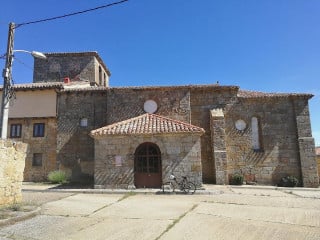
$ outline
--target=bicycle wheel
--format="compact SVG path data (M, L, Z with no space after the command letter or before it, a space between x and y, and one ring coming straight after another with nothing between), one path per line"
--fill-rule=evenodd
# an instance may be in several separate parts
M183 190L186 194L187 193L193 194L196 190L196 186L195 184L191 182L187 182L184 186Z
M167 190L168 191L174 191L174 187L173 187L171 182L167 182L162 185L162 189L163 193Z

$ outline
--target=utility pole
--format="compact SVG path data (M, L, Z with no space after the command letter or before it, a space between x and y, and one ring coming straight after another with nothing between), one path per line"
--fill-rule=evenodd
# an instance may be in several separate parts
M9 106L10 100L12 96L11 88L12 74L13 49L14 45L14 37L15 25L12 21L9 25L8 39L6 57L5 67L3 70L3 80L4 78L2 94L1 113L1 138L6 140L7 136L8 123L9 111Z

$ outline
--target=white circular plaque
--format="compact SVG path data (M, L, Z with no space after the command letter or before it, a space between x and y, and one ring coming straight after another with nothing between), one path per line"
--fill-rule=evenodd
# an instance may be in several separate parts
M245 130L246 126L246 125L245 121L240 119L241 120L237 120L235 123L235 126L237 130L241 131Z
M158 107L156 102L153 100L147 100L144 104L144 111L151 114L156 112Z

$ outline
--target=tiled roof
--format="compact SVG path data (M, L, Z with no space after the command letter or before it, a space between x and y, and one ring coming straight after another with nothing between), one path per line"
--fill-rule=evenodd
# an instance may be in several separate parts
M136 90L166 90L179 89L198 90L204 89L207 90L207 89L214 90L222 91L227 90L237 90L240 88L237 86L232 86L234 85L226 86L228 85L210 84L202 84L204 85L199 84L197 85L180 85L160 86L133 86L113 87L109 87L110 90Z
M77 82L72 82L68 84L61 82L39 82L35 83L15 84L13 86L15 90L15 91L36 90L55 89L60 91L61 92L66 92L73 91L78 92L85 91L83 92L90 91L105 91L109 88L102 86L90 86L90 82L83 82L79 81ZM2 91L3 87L4 86L0 85L0 91Z
M280 98L293 97L303 97L310 98L314 96L312 94L300 93L269 93L254 91L243 90L239 90L237 96L241 98L261 98L276 97Z
M204 133L204 129L193 125L176 120L171 119L166 117L147 113L140 116L110 125L91 131L91 136L116 135L145 135L169 133L196 133L200 134Z
M64 86L62 90L61 88L59 92L105 92L109 89L107 87L103 86L86 86L88 87L82 86L78 86L76 85L72 87L69 87L65 85Z
M49 89L62 89L63 87L63 83L61 82L41 82L37 83L33 83L19 84L14 84L14 89L17 90L33 90L40 89L38 90ZM1 91L3 88L3 86L0 86Z
M309 99L313 97L313 94L299 93L270 93L254 91L242 90L237 86L222 86L217 84L201 85L188 85L166 86L140 86L118 87L91 86L88 82L76 81L72 82L68 84L61 82L41 82L35 83L17 84L13 85L16 90L35 90L52 89L56 89L62 92L70 92L77 91L75 92L98 91L123 91L132 90L136 91L151 90L157 90L164 91L185 89L186 90L199 90L226 91L237 91L237 97L242 98L277 98L300 97L307 98ZM0 91L4 87L0 85ZM66 53L58 53L61 54L68 54ZM50 53L53 55L56 53Z

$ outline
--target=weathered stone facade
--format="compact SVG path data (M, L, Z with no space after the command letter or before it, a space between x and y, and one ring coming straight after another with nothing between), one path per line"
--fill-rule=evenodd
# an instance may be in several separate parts
M111 74L110 72L96 52L84 52L80 53L72 53L68 54L62 53L46 53L47 60L36 58L35 57L33 83L42 82L64 82L64 79L67 78L72 81L84 81L89 82L93 85L105 86L109 86L109 78Z
M183 122L158 115L146 113L140 116L113 124L91 131L91 135L95 140L95 183L97 187L128 187L132 186L145 187L161 187L162 183L172 174L179 178L186 176L197 185L202 185L202 179L201 155L200 146L200 136L204 133L204 129Z
M56 158L57 140L57 127L56 118L27 118L21 119L9 119L9 127L13 124L21 124L22 129L20 138L14 138L14 140L20 141L28 144L29 150L26 156L25 163L24 177L24 181L46 181L49 172L56 170L57 166ZM45 128L44 129L44 137L33 137L34 125L38 123L43 123ZM38 159L34 160L36 156Z
M316 158L315 151L315 144L314 139L312 136L310 121L310 118L308 102L308 98L296 99L298 98L292 98L293 105L295 114L296 127L298 142L300 160L301 164L302 180L303 186L310 187L314 187L319 186L319 175L315 158Z
M186 134L182 135L156 135L150 136L146 135L134 136L113 136L99 137L95 139L95 188L127 188L134 187L134 155L135 151L140 144L147 142L152 142L159 146L161 152L162 166L162 177L163 181L168 180L170 174L174 174L179 180L183 176L187 176L189 180L193 181L198 185L202 185L202 171L201 162L200 139L200 135L191 135ZM120 157L122 162L121 166L116 166L116 157Z
M214 164L216 171L215 170L216 178L216 183L219 184L227 184L228 182L228 163L226 147L226 143L225 122L224 114L222 110L223 109L215 109L211 110L210 118L211 134L211 142L213 143L212 148L212 154L215 161Z
M316 147L316 154L318 169L318 174L320 174L320 147L318 147L320 146Z
M132 168L132 158L136 148L144 142L149 141L159 147L164 169L161 174L163 179L167 178L168 170L177 159L181 159L182 169L188 169L190 175L197 182L228 184L231 176L236 173L243 174L247 182L256 182L260 184L278 184L281 178L290 175L300 178L302 186L313 187L319 186L319 178L310 123L308 100L313 96L309 94L285 94L254 92L241 90L238 86L202 85L155 87L108 87L104 74L111 76L109 71L95 51L85 53L48 53L48 61L35 60L34 82L62 81L65 76L72 80L56 87L57 97L57 113L55 134L56 144L52 144L56 152L56 167L69 172L74 181L94 176L96 186L129 186L133 184L134 167ZM196 137L190 133L179 134L171 130L165 134L119 134L93 139L88 135L94 130L139 117L146 113L146 103L150 104L153 113L160 117L169 118L173 121L178 121L204 129L203 135ZM115 155L124 162L122 166L114 166ZM26 168L25 176L30 175L30 169ZM197 176L193 176L192 169L196 169ZM176 174L181 176L184 172L179 170ZM199 176L199 165L202 170ZM194 160L197 166L193 165Z
M146 101L150 99L154 100L158 104L157 114L185 122L190 123L191 119L190 96L190 92L188 88L178 87L132 87L130 88L109 88L107 91L107 123L110 124L132 118L141 115L145 113L143 106Z
M28 145L21 142L17 142L10 140L0 140L0 206L5 205L13 204L21 202L22 198L22 190L23 172L25 164L25 159Z
M67 171L73 181L81 181L82 178L92 177L94 172L94 140L89 135L91 130L98 128L107 124L106 117L107 100L105 87L94 91L82 90L72 90L60 91L58 94L58 100L57 139L56 137L57 145L56 151L57 153L57 162L59 169ZM87 126L81 126L81 119L87 119Z
M264 184L277 184L281 178L287 175L293 175L301 180L300 159L296 131L296 127L294 121L288 121L288 119L294 119L295 116L291 99L286 97L281 98L275 97L273 98L240 98L238 102L233 105L226 114L227 116L227 122L226 127L227 135L228 169L229 173L239 172L245 175L245 177L253 179L259 183ZM252 117L257 117L260 122L260 134L261 148L256 150L252 150L252 132L251 121ZM242 119L247 123L247 127L242 131L238 131L235 127L235 120Z
M216 183L216 172L215 159L213 153L213 146L214 142L212 142L210 118L210 111L216 109L224 109L234 102L237 96L237 92L239 88L235 86L225 86L213 85L209 86L190 87L190 92L191 124L204 128L205 132L201 139L201 152L202 156L203 176L203 181L209 183Z

